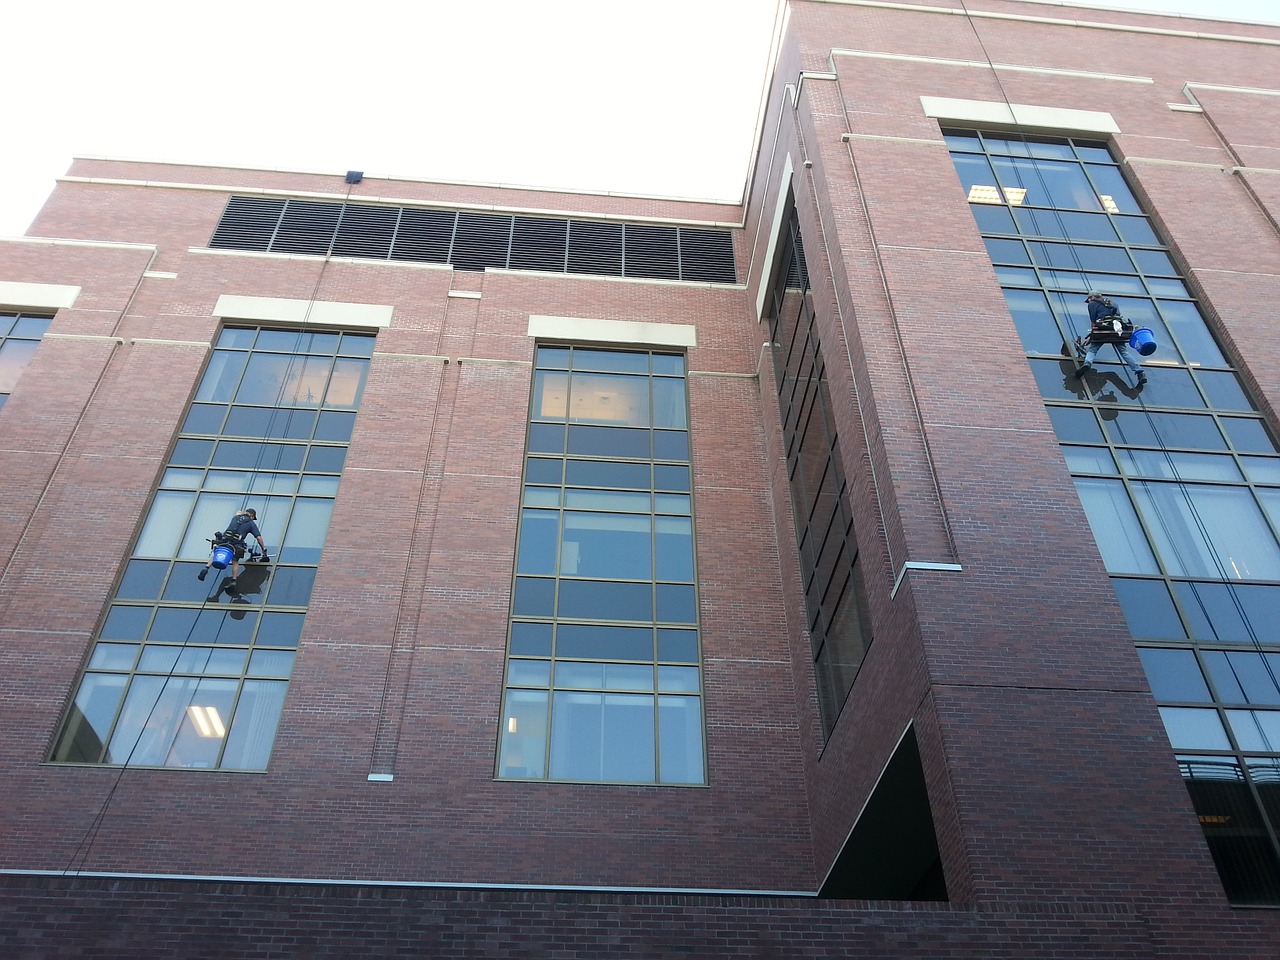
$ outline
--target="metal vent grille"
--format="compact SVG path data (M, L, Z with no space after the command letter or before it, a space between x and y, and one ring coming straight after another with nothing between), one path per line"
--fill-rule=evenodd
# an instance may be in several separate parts
M567 271L571 273L592 274L611 276L622 276L623 250L623 225L619 223L602 223L583 221L570 221Z
M210 247L256 251L268 251L286 204L286 200L232 197L229 201L215 233L210 242Z
M232 196L208 245L213 248L452 264L457 269L479 271L492 268L719 283L737 282L732 233L724 230L518 216L476 212Z

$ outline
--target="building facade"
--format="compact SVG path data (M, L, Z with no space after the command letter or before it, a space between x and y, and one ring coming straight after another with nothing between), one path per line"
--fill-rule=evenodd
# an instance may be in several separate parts
M741 204L77 158L26 236L0 243L0 599L3 940L10 955L341 956L351 952L529 956L1274 957L1280 904L1280 349L1271 333L1280 287L1280 28L1029 2L795 0L786 6L752 172ZM1094 289L1155 341L1139 379L1107 345L1085 373L1076 352ZM207 568L215 532L252 507L267 555Z

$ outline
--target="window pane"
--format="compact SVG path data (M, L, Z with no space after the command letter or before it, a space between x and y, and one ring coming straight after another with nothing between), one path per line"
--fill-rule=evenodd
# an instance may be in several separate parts
M1236 651L1207 651L1202 655L1220 701L1226 703L1242 703L1280 706L1280 654Z
M108 733L124 692L127 677L119 675L87 674L79 690L53 758L58 761L92 763L100 762Z
M658 701L659 751L661 762L659 781L666 783L703 783L705 778L703 751L702 718L700 698L680 696L659 696Z
M541 778L545 776L545 760L547 737L548 692L529 690L507 690L503 713L498 775L502 777L527 778Z
M325 406L353 408L359 405L368 372L368 362L361 360L339 359L334 362L332 374L324 398ZM315 364L318 386L321 365ZM310 394L305 398L308 405L312 402Z
M551 776L556 779L577 780L602 780L608 782L652 782L655 778L654 719L654 696L644 695L557 692L554 696L552 728L552 747Z
M215 350L207 367L196 395L196 400L226 403L232 400L248 357L247 353L222 350Z
M1154 695L1158 700L1173 701L1211 702L1212 699L1193 651L1187 650L1145 648L1138 650Z
M556 573L556 555L559 542L559 511L535 510L523 510L516 567L518 573L552 575Z
M992 161L1002 186L1027 191L1021 204L1030 206L1102 211L1102 205L1092 187L1086 179L1079 163L1017 158L993 157Z
M644 459L650 459L650 432L645 430L588 426L570 426L567 451L572 455Z
M177 553L177 546L186 528L188 519L195 497L190 493L160 490L155 496L134 552L136 556L146 557L173 558Z
M560 558L560 574L564 576L652 580L653 576L652 555L652 518L640 516L565 511Z
M1184 480L1215 480L1238 481L1242 478L1233 458L1226 455L1202 454L1145 450L1119 450L1118 454L1123 472L1129 475Z
M287 688L285 682L260 680L245 680L243 685L221 765L225 769L266 770Z
M1060 354L1065 340L1054 318L1045 295L1042 291L1007 288L1003 291L1026 353Z
M1112 578L1112 583L1132 635L1137 638L1154 639L1184 639L1186 634L1164 581Z
M1135 497L1166 569L1175 575L1196 577L1269 580L1280 579L1280 547L1271 533L1252 494L1247 488L1210 485L1139 482L1134 484Z
M1175 583L1175 592L1195 638L1239 643L1257 642L1258 636L1252 625L1280 623L1280 587L1224 582L1213 583L1193 582Z
M534 375L533 398L533 418L543 420L566 420L568 412L568 386L569 378L567 373L538 370Z
M282 546L276 559L288 563L318 564L326 536L334 502L327 500L299 498L294 505Z
M653 620L652 583L629 583L563 580L560 585L557 613L560 617L605 619L622 621Z
M1128 495L1119 481L1087 478L1076 478L1075 482L1093 534L1109 571L1125 573L1158 573L1155 560Z
M556 657L609 660L652 660L654 656L654 637L652 627L634 627L576 624L561 624L556 628Z
M1171 743L1175 749L1191 749L1226 750L1230 747L1217 710L1203 708L1160 707L1159 711Z
M645 427L650 424L649 378L575 372L572 376L568 417L571 423L590 423L623 426Z
M1256 802L1236 761L1225 757L1184 757L1177 759L1228 898L1235 904L1255 903L1273 905L1280 899L1280 866L1266 831Z
M1227 710L1226 715L1241 750L1270 753L1280 751L1280 711L1250 710Z
M1104 438L1096 416L1092 410L1059 406L1049 406L1048 412L1054 430L1060 440L1066 442L1091 443L1102 443Z
M667 378L656 378L652 381L653 389L653 425L658 428L687 429L688 425L685 381L681 379Z
M1115 461L1108 449L1099 447L1082 447L1063 445L1062 450L1069 469L1074 473L1096 473L1113 474L1117 472Z

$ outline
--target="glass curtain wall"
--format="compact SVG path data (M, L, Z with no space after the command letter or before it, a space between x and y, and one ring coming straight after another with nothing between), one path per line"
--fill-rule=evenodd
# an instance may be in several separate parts
M946 130L947 142L1086 512L1164 718L1165 726L1229 897L1237 904L1280 904L1280 461L1272 432L1206 324L1171 255L1129 187L1106 142ZM1074 342L1089 331L1085 292L1097 289L1114 299L1124 316L1153 332L1158 350L1143 361L1150 382L1140 386L1112 348L1104 346L1092 373L1077 379Z
M54 762L260 771L266 769L374 344L373 335L227 327L219 337L102 624L52 756ZM230 568L197 579L210 555L210 539L239 509L254 508L272 563L242 563L236 591L228 592Z
M832 732L872 639L865 587L853 525L822 349L798 220L793 209L784 226L777 276L765 306L770 331L794 520L796 524L820 710L826 735Z
M672 784L706 783L685 358L681 353L543 345L537 347L517 549L497 774L500 778Z

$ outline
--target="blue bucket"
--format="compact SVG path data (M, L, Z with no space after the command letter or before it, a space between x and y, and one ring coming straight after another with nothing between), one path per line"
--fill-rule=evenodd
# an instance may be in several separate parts
M1141 356L1148 356L1156 352L1157 346L1152 329L1143 327L1135 330L1130 338L1129 345L1136 350Z
M232 548L223 544L214 548L212 555L211 566L216 569L224 569L234 560L234 552Z

